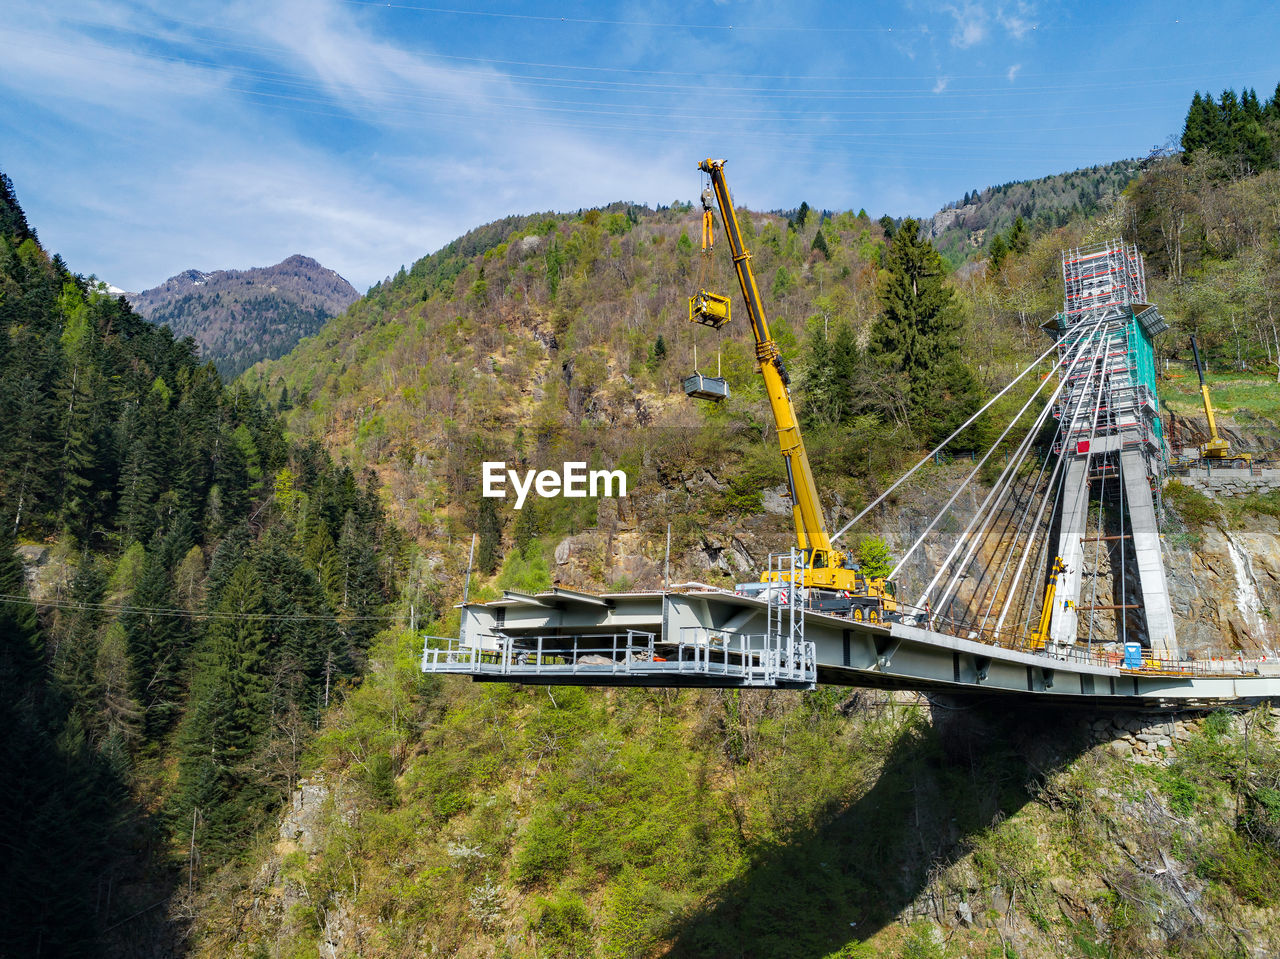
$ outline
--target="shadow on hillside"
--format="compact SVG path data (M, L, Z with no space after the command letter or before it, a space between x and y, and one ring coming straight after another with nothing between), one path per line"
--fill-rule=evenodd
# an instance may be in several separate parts
M853 939L866 939L897 918L926 886L932 873L964 855L973 837L1030 801L1038 783L1082 753L1088 742L1077 726L1078 714L1067 710L1016 706L1006 701L965 702L948 700L935 703L932 727L905 730L893 745L875 785L857 801L832 811L820 825L800 832L783 844L761 845L751 853L755 864L745 876L723 888L710 904L678 922L670 955L732 957L822 957Z
M82 742L73 726L60 727L60 713L51 708L38 715L37 694L28 693L19 703L0 695L0 854L0 957L113 956L122 959L166 959L181 953L185 930L169 915L180 877L164 865L166 850L158 822L131 797L122 776ZM8 683L0 665L0 690L13 694L16 684Z

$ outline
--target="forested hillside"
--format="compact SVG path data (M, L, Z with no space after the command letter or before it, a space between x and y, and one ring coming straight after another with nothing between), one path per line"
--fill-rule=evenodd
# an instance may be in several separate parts
M1128 160L1031 180L1010 182L974 190L937 213L929 225L929 234L939 251L953 267L991 255L1000 260L1011 244L1025 252L1024 242L1030 235L1042 233L1081 218L1091 218L1111 207L1124 189L1138 174L1141 165L1135 160Z
M277 836L265 837L251 866L227 870L207 890L199 926L203 954L259 950L398 956L433 951L463 955L1210 956L1274 951L1280 864L1274 785L1280 761L1270 712L1174 724L1169 717L1105 717L1092 726L1073 715L996 714L836 689L807 694L544 690L425 681L415 669L420 637L406 632L377 648L374 673L332 719L310 758L311 775ZM672 530L672 577L723 583L751 577L792 534L781 472L748 333L736 319L719 335L689 324L685 299L693 289L736 290L725 257L704 266L688 235L698 228L693 209L620 206L492 223L397 275L281 362L258 366L246 378L289 406L290 431L318 438L382 476L391 510L422 547L406 581L411 595L437 617L426 630L450 636L471 533L481 538L472 598L504 588L658 586L668 522ZM1188 329L1198 329L1216 370L1241 351L1238 391L1223 395L1224 423L1236 417L1275 438L1278 403L1254 415L1229 398L1256 395L1276 373L1263 337L1275 267L1276 194L1270 175L1211 174L1201 158L1162 160L1088 214L1005 227L1006 255L950 278L912 221L897 229L852 213L740 214L758 281L790 371L829 516L838 524L946 428L946 416L998 386L1046 344L1038 325L1061 307L1060 249L1120 235L1147 252L1151 294L1174 326L1159 348L1178 365ZM519 513L479 497L481 459L550 467L569 457L625 467L633 479L628 501L533 500ZM1186 552L1229 528L1277 530L1274 496L1220 509L1171 494L1174 538ZM725 374L734 392L721 407L692 406L678 383L696 364ZM904 523L958 476L943 463L887 514ZM923 332L940 375L931 393L907 336ZM1186 212L1174 222L1163 200L1172 176Z
M261 359L273 359L286 354L301 339L318 331L327 320L343 311L360 296L346 280L309 257L296 254L273 266L244 270L184 271L152 289L128 296L133 307L150 321L170 327L178 338L189 336L195 340L202 359L212 361L223 376L230 380Z
M124 300L107 296L41 248L5 177L0 198L0 723L0 847L0 956L170 955L183 939L178 879L192 881L236 854L290 791L307 738L335 693L358 679L395 591L399 544L366 477L333 462L318 444L290 445L274 407L252 390L225 387L212 365L198 362L194 343L139 318Z
M750 577L794 535L772 423L742 316L718 333L688 323L687 296L698 288L737 294L725 251L705 263L694 243L696 210L630 205L510 218L477 229L380 285L282 360L260 363L229 388L185 341L89 286L41 248L4 179L0 247L0 754L25 775L0 780L2 954L170 954L190 931L189 951L210 956L508 956L791 955L856 957L1268 955L1280 950L1280 753L1271 710L1201 717L1038 714L824 687L812 693L538 689L425 679L417 667L424 634L455 635L469 544L478 537L472 599L508 589L659 587L669 524L672 579L727 584ZM1158 344L1162 396L1194 430L1183 365L1187 332L1200 335L1225 426L1274 445L1280 412L1274 294L1280 287L1280 171L1204 148L1153 162L1122 190L1120 164L1096 209L1078 200L1104 180L1063 181L1059 216L1024 215L1031 188L1004 189L984 263L953 272L916 223L802 209L789 216L738 211L758 282L789 372L829 521L838 525L1048 345L1039 325L1061 306L1060 249L1119 236L1144 249L1151 297L1174 327ZM1167 545L1197 598L1218 588L1210 542L1280 535L1274 494L1220 505L1171 487ZM480 496L482 460L551 469L572 458L628 471L627 499L532 499L522 509ZM957 483L961 465L939 459L857 533L855 553L897 545ZM724 374L733 393L720 407L691 404L679 383L694 368ZM983 420L956 447L961 457L994 435Z

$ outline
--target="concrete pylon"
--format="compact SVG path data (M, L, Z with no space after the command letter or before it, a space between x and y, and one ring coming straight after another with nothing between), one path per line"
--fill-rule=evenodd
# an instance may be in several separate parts
M1178 651L1168 586L1162 557L1154 504L1146 464L1140 450L1125 450L1121 455L1121 466L1129 521L1128 526L1132 538L1151 651L1159 656L1176 659Z
M1082 542L1089 510L1088 454L1077 454L1070 459L1065 467L1061 501L1062 509L1058 550L1066 571L1062 576L1055 594L1055 605L1050 622L1049 638L1052 643L1061 646L1075 644L1078 628L1077 606L1082 581L1083 547Z

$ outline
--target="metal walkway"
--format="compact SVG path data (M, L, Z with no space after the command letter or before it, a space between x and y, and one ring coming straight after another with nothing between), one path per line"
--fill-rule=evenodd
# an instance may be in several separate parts
M1109 658L1115 654L1075 648L1053 654L980 642L909 624L859 622L792 607L780 595L756 598L704 587L662 592L583 593L559 588L535 595L508 593L500 600L463 606L461 634L457 639L428 638L423 658L424 672L470 675L476 680L571 685L808 688L817 683L937 693L982 693L1081 702L1113 702L1119 707L1195 707L1280 697L1280 668L1239 662L1180 662L1144 660L1141 668L1127 668Z

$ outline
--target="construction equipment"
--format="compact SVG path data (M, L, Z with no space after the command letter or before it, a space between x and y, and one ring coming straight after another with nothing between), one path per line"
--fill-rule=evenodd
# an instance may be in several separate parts
M1040 621L1036 632L1030 637L1029 644L1030 648L1037 650L1044 649L1049 631L1059 577L1066 574L1067 570L1061 557L1057 556L1054 561L1046 588Z
M814 609L863 620L880 621L897 612L894 585L882 578L866 576L845 553L833 547L825 525L814 479L788 389L790 378L769 328L724 175L724 160L705 159L699 168L709 175L715 200L718 204L755 342L757 357L777 429L791 499L798 547L801 554L801 585L809 591L808 602ZM792 573L767 573L762 581L790 580ZM704 210L710 211L710 198L703 192Z
M683 389L688 397L718 402L727 399L729 392L728 384L723 378L707 376L699 372L695 372L683 380Z
M1219 435L1199 353L1196 338L1193 334L1190 340L1199 381L1210 436L1209 441L1199 447L1202 459L1218 462L1234 462L1244 466L1250 465L1252 460L1251 454L1244 452L1232 453L1229 441Z
M731 300L727 297L702 290L689 298L689 315L690 321L704 324L717 329L729 321Z
M689 320L718 330L731 320L731 301L729 297L709 292L703 289L689 298ZM700 286L705 280L706 266L714 250L714 225L712 208L713 196L712 189L709 187L703 190L701 197L703 209L701 241L702 263L699 273Z

